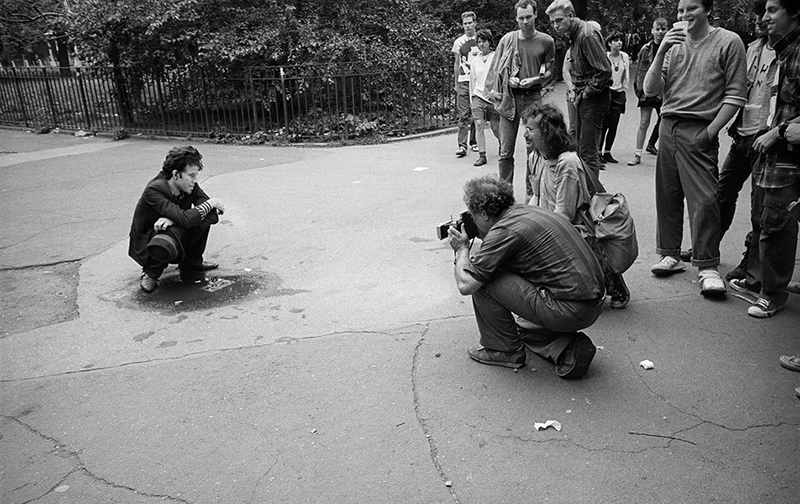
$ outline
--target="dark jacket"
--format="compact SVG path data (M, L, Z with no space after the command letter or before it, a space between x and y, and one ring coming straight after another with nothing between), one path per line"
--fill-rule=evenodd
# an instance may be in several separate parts
M196 227L203 223L214 224L218 222L219 218L215 209L209 212L205 219L201 219L201 212L195 207L210 199L197 183L192 193L175 196L171 192L167 177L160 173L148 183L136 206L130 231L129 254L136 262L143 266L148 258L147 245L155 231L153 226L159 218L165 217L173 221L175 226L186 228Z

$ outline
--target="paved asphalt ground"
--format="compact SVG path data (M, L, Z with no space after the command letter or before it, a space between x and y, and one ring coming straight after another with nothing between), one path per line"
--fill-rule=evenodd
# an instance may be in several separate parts
M470 362L465 350L479 339L469 298L459 296L452 277L452 251L434 238L434 225L462 211L461 190L466 179L496 171L496 141L491 138L489 165L473 168L474 157L455 159L455 133L376 145L337 148L222 146L193 141L205 156L202 188L225 201L228 210L212 231L206 257L223 265L209 276L212 292L179 286L171 269L154 295L139 292L137 266L126 254L131 212L146 182L157 172L168 148L185 140L107 139L0 131L0 279L4 310L0 338L0 503L15 503L482 503L796 503L800 494L800 400L794 394L800 375L780 368L778 355L800 352L800 298L792 295L784 311L765 321L749 317L742 299L706 300L699 296L695 270L658 280L648 272L655 260L654 156L645 155L641 166L629 167L639 113L630 99L614 152L619 161L600 176L607 188L625 193L634 209L641 256L626 275L633 299L626 311L606 311L588 332L600 349L586 378L576 381L559 380L548 363L533 355L519 372ZM737 265L748 226L747 188L733 225L722 245L722 273ZM524 144L520 137L515 187L519 199L524 193ZM52 295L33 288L59 278L65 283ZM534 423L557 419L563 429L535 430ZM651 371L638 366L646 358L656 365ZM551 99L563 102L561 89ZM729 149L723 136L721 156Z

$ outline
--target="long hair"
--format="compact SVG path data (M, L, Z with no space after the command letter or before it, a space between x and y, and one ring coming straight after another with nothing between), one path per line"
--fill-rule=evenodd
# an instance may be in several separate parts
M569 133L562 113L557 106L547 103L534 103L523 112L522 117L523 123L527 123L532 117L542 135L535 148L547 159L555 159L564 152L577 151L577 144L574 138Z

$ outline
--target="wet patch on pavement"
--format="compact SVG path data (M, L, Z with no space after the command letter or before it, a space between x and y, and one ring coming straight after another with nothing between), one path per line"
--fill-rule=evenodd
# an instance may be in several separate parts
M34 329L72 320L78 317L77 292L80 262L74 261L57 264L5 270L0 271L0 283L3 287L0 291L0 339L5 335L26 332Z
M282 279L275 274L251 272L243 274L225 274L221 272L206 274L204 281L188 284L182 282L176 270L163 276L159 281L159 287L151 293L143 292L138 285L138 281L125 290L103 294L99 298L116 304L118 308L135 309L142 309L170 314L208 309L232 304L248 299L284 296L307 292L303 290L282 288ZM147 339L150 335L145 333L137 336L141 340ZM182 314L175 323L182 321L187 317Z

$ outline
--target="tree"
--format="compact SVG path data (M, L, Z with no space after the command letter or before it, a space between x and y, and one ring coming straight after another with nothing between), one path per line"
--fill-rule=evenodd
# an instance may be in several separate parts
M62 67L69 66L64 36L65 18L69 8L66 0L0 0L0 61L7 65L12 61L24 60L35 63L37 58L45 61L49 53L48 47L52 44Z

